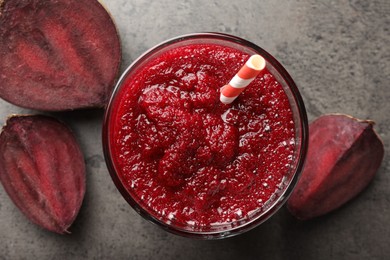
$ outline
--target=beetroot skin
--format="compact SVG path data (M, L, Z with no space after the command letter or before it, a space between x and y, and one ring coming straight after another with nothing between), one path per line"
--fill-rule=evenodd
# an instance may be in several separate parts
M121 58L121 53L119 37L115 26L109 14L97 0L0 0L0 97L18 106L40 110L57 111L93 107L101 107L105 105L118 75Z
M53 118L44 116L14 116L9 118L0 135L0 180L9 196L16 205L31 221L48 230L62 234L68 233L68 229L75 219L81 206L85 191L85 164L80 148L70 130L63 124Z
M354 197L366 187L373 178L379 167L384 157L384 147L382 142L374 130L372 121L359 120L349 116L336 114L338 115L326 115L319 118L310 124L309 131L309 146L306 164L300 179L287 204L289 211L296 217L303 220L309 219L323 215L338 208Z

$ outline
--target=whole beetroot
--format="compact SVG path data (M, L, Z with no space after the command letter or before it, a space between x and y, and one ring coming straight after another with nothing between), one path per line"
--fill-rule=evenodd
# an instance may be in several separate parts
M309 147L305 167L299 180L287 204L289 211L296 217L303 220L309 219L323 215L338 208L361 192L370 182L373 178L383 160L384 152L383 144L373 128L373 121L361 120L349 116L338 114L321 116L310 124L309 129Z
M0 0L0 97L9 102L19 106L40 110L55 111L94 107L103 107L106 103L113 88L118 74L121 60L121 52L119 36L113 21L104 7L96 0Z
M71 132L64 124L53 118L44 116L14 116L9 118L0 135L0 180L9 196L19 209L33 222L47 229L61 234L68 233L68 229L75 219L81 206L85 191L85 164L80 148Z

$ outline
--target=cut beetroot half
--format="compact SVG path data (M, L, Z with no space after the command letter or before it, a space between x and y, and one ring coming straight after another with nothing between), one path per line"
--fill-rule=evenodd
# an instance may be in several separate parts
M55 111L104 106L115 83L119 70L121 58L120 40L114 22L104 7L97 0L0 0L0 97L18 106L40 110Z
M68 229L72 224L78 214L84 197L86 186L85 164L81 149L71 130L61 122L51 117L39 115L13 116L8 119L0 134L0 182L11 199L20 210L34 223L48 230L62 234L69 233Z
M305 220L324 215L340 207L358 195L364 189L365 189L374 177L380 166L384 157L384 147L383 143L373 127L374 122L369 120L361 120L347 115L339 114L330 114L321 116L310 124L309 129L309 147L304 170L297 185L287 203L288 208L293 215L299 219Z

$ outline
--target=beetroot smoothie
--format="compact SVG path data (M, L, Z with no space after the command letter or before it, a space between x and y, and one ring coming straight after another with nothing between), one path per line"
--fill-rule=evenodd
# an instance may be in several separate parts
M202 233L224 231L242 227L263 215L262 222L277 210L285 200L286 194L302 165L301 157L305 154L305 134L307 119L303 110L303 127L297 128L296 110L292 109L291 100L286 93L286 89L269 70L268 65L232 104L226 105L219 101L220 88L228 83L251 55L243 49L212 42L203 43L190 42L160 52L151 59L138 61L137 69L126 72L115 92L106 113L105 133L107 137L105 151L108 158L108 165L114 181L128 202L142 215L174 232Z

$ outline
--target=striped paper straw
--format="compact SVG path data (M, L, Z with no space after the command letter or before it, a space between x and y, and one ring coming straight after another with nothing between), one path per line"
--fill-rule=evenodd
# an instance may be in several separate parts
M259 55L255 54L257 55L252 55L244 65L234 77L230 80L229 84L228 84L221 88L220 101L225 104L229 104L233 102L238 96L256 77L265 67L266 63L265 59Z

